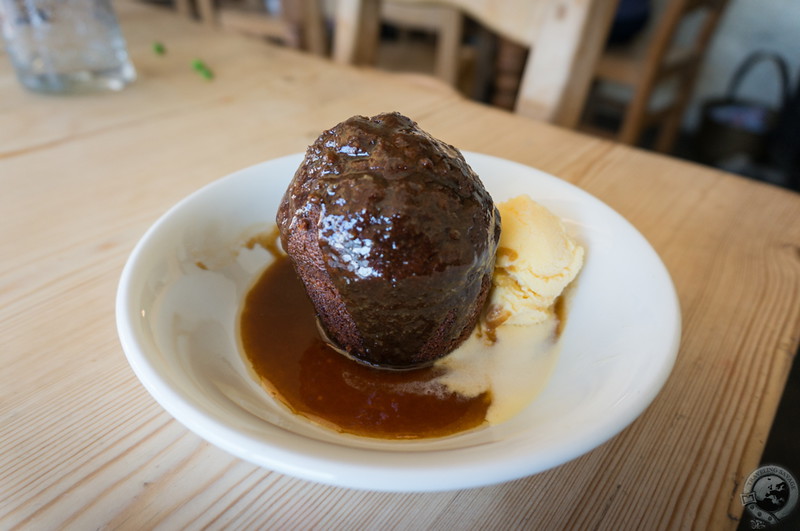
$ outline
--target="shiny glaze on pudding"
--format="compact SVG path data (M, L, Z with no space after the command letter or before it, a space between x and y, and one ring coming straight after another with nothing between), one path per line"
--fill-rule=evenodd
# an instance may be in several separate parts
M361 363L381 368L408 369L429 365L458 347L473 331L489 291L501 222L491 197L458 150L421 130L414 121L395 112L371 117L355 116L322 133L310 146L279 207L277 218L281 241L312 302L326 336L339 349Z

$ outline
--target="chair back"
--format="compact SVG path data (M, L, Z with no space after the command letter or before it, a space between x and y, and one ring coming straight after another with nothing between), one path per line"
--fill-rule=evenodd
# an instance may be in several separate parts
M701 64L710 41L729 0L669 0L663 4L663 10L652 18L651 24L634 45L630 53L611 51L598 62L598 77L634 87L634 95L628 107L617 140L627 144L635 144L649 125L658 124L660 130L653 149L662 152L670 152L677 136L684 111L690 99ZM659 87L672 82L674 93L670 101L654 107L655 94ZM643 53L637 53L637 47L645 49Z
M603 48L618 0L394 0L405 4L428 5L443 5L457 8L496 33L531 50L525 65L514 112L537 119L570 127L577 124L591 82L595 64ZM350 64L374 64L380 25L381 0L338 0L335 19L333 55L335 61Z

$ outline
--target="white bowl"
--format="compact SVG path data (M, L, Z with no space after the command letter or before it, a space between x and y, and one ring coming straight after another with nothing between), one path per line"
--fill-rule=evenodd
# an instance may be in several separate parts
M464 154L497 202L525 193L558 214L586 248L586 261L573 292L560 355L547 387L526 409L507 422L446 438L408 441L383 441L340 434L309 423L275 402L251 376L240 350L236 319L246 292L272 258L262 248L247 249L247 240L273 226L276 208L303 155L297 154L255 165L208 185L177 204L149 229L132 253L120 279L116 305L118 333L129 362L146 389L174 417L199 436L245 460L287 474L332 485L385 491L430 491L473 487L516 479L559 465L600 445L632 422L653 400L671 371L680 341L680 313L677 297L667 270L648 242L622 217L591 195L561 180L526 166L482 154Z

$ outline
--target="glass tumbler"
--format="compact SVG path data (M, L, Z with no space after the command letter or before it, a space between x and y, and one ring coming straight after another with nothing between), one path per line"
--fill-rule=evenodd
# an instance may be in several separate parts
M0 0L0 21L6 49L20 82L30 90L48 93L69 93L99 90L120 90L136 78L135 70L129 59L125 42L109 0Z

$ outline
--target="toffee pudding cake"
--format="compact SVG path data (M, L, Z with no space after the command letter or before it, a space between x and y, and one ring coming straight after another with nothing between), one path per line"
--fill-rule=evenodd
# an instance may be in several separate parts
M501 222L491 197L458 150L421 130L414 121L398 113L385 113L370 118L355 116L322 133L308 150L282 200L276 217L281 241L312 302L325 335L340 350L362 363L383 368L407 369L427 365L451 352L470 335L478 320L490 288Z

